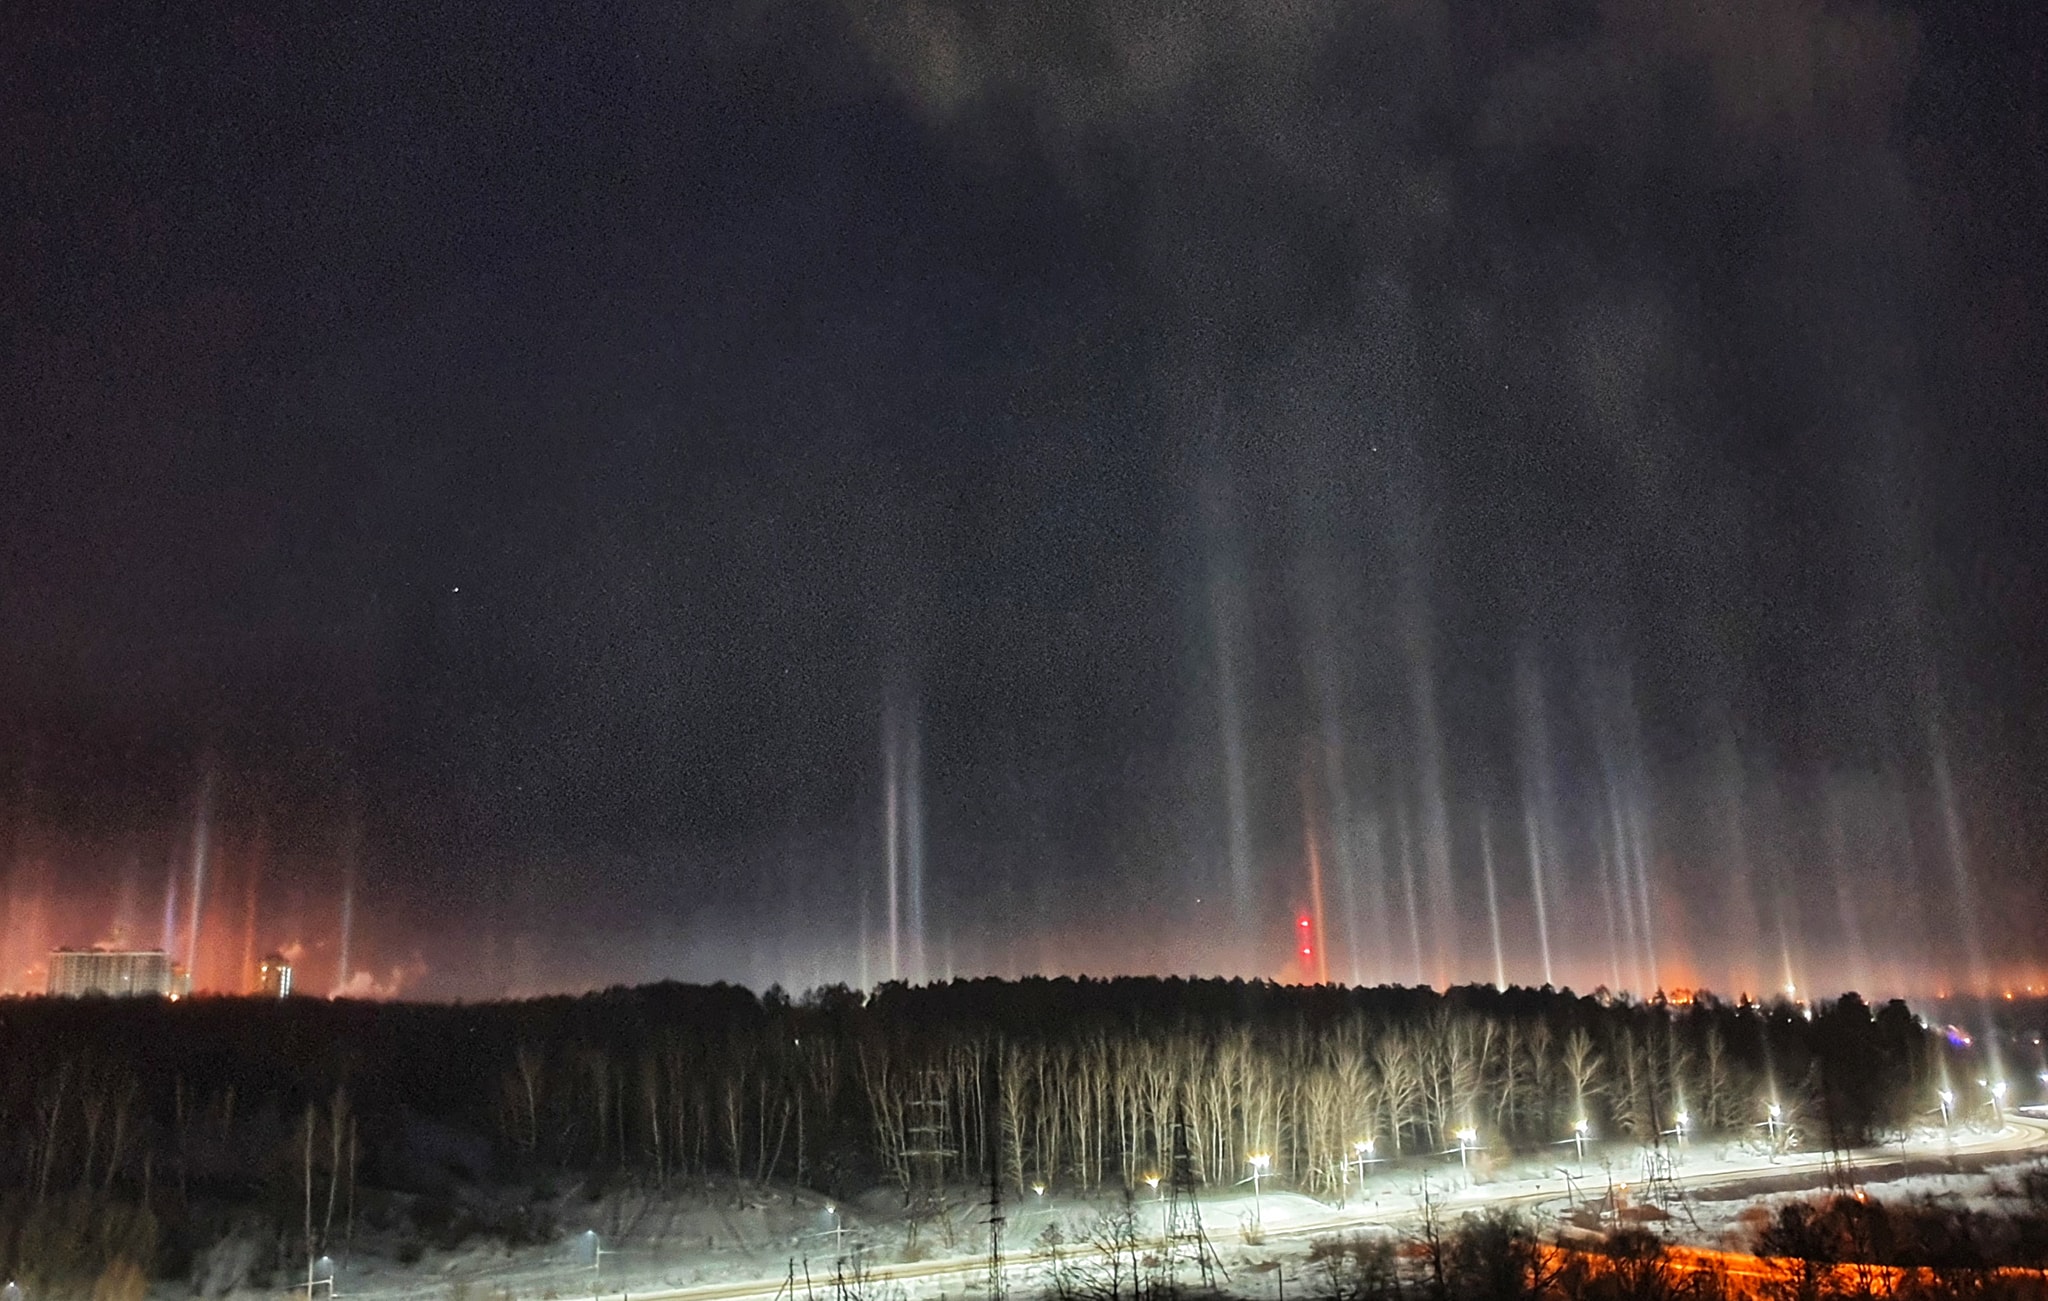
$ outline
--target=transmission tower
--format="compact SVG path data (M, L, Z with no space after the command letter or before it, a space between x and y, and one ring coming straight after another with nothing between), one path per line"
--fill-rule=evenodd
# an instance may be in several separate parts
M1003 1239L1006 1217L1004 1213L1001 1164L992 1160L990 1166L987 1200L989 1237L988 1276L988 1289L989 1301L1003 1301L1005 1274Z
M1677 1176L1676 1161L1668 1148L1660 1146L1645 1150L1643 1168L1644 1200L1672 1213L1681 1213L1697 1227L1697 1222L1690 1202Z
M1173 1149L1168 1185L1164 1251L1168 1291L1178 1293L1178 1272L1182 1255L1191 1255L1204 1291L1213 1291L1215 1284L1215 1275L1222 1268L1203 1228L1184 1115L1177 1110L1172 1129Z
M985 1140L983 1147L989 1167L988 1175L987 1222L989 1230L988 1286L989 1301L1003 1301L1005 1276L1003 1238L1006 1221L1002 1184L1000 1087L988 1089L984 1125ZM999 1050L992 1060L991 1077L999 1076L1001 1059Z
M907 1146L903 1154L912 1171L913 1185L910 1198L910 1222L913 1239L920 1226L929 1220L938 1219L942 1223L949 1247L953 1239L951 1222L946 1216L943 1183L946 1160L958 1154L948 1146L948 1109L935 1072L926 1072L925 1097L908 1102L909 1122L906 1127Z

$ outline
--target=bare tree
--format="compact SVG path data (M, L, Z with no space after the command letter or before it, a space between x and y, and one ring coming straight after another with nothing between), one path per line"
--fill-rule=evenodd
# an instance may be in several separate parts
M1417 1120L1416 1110L1422 1095L1422 1080L1409 1037L1399 1029L1389 1029L1380 1036L1374 1047L1374 1063L1378 1076L1381 1096L1387 1109L1388 1130L1392 1153L1397 1157L1403 1150L1403 1136Z
M1600 1078L1602 1059L1594 1049L1592 1038L1583 1027L1577 1027L1567 1038L1563 1053L1562 1066L1572 1092L1572 1100L1579 1112L1572 1120L1588 1119L1586 1109L1591 1100L1605 1090Z

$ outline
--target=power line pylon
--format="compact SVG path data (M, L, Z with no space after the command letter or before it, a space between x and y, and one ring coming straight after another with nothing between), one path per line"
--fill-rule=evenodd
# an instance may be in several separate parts
M1179 1292L1179 1263L1184 1254L1192 1256L1204 1292L1214 1291L1215 1275L1222 1268L1203 1228L1184 1115L1177 1111L1173 1125L1173 1152L1169 1176L1164 1245L1166 1286L1171 1295Z
M989 1231L988 1301L1003 1301L1005 1277L1004 1246L1003 1239L1006 1222L1002 1184L1000 1087L988 1089L984 1125L985 1142L982 1147L988 1162L987 1222ZM998 1047L991 1064L991 1078L1000 1078L1001 1053Z
M910 1231L914 1238L926 1221L939 1220L949 1247L953 1244L953 1226L947 1211L944 1193L945 1162L958 1153L947 1145L948 1106L935 1070L926 1072L925 1096L907 1103L911 1119L904 1132L908 1143L903 1155L911 1170L914 1184L910 1198Z

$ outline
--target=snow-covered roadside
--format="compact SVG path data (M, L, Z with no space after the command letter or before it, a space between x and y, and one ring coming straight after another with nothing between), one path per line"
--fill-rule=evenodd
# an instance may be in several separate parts
M845 1206L810 1192L735 1184L705 1186L665 1197L629 1192L594 1201L566 1198L554 1210L563 1230L555 1243L521 1249L482 1243L400 1265L390 1242L368 1239L337 1270L332 1293L371 1301L436 1294L452 1301L569 1301L584 1296L622 1301L697 1290L706 1296L772 1295L779 1285L830 1297L836 1276L858 1267L872 1296L948 1299L985 1291L988 1233L980 1190L954 1190L941 1213L913 1218L895 1192L881 1189ZM1577 1205L1657 1203L1673 1218L1654 1220L1674 1240L1720 1246L1743 1227L1744 1212L1828 1186L1830 1164L1821 1153L1770 1155L1745 1144L1676 1148L1660 1159L1632 1146L1589 1147L1582 1163L1575 1148L1512 1159L1455 1155L1383 1171L1351 1189L1341 1205L1266 1186L1255 1198L1245 1189L1199 1199L1200 1216L1209 1244L1238 1292L1256 1291L1305 1277L1312 1242L1324 1236L1405 1234L1428 1206L1447 1219L1496 1205L1514 1205L1548 1227ZM1902 1167L1908 1177L1882 1183L1882 1196L1990 1196L1999 1174L1927 1173L1954 1160L1986 1161L2044 1138L2032 1125L1999 1133L1923 1133L1884 1150L1855 1154L1855 1167L1873 1176ZM1073 1196L1050 1190L1007 1201L1004 1240L1012 1287L1027 1291L1050 1268L1043 1248L1050 1241L1077 1243L1124 1204L1121 1195ZM1165 1225L1166 1202L1143 1188L1131 1203L1141 1242L1155 1244ZM1785 1179L1802 1187L1760 1194L1742 1186Z

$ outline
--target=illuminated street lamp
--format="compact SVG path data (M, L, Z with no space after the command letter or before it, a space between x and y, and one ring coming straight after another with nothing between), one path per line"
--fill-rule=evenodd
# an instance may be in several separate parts
M307 1277L305 1285L308 1301L314 1296L317 1288L324 1284L328 1298L333 1296L335 1264L331 1257L323 1255L316 1259L309 1258Z
M601 1294L601 1266L603 1256L607 1254L617 1254L615 1250L603 1248L597 1232L593 1229L586 1231L583 1236L589 1247L592 1259L593 1275L593 1301Z
M1475 1128L1467 1127L1456 1131L1455 1136L1458 1143L1458 1150L1461 1160L1461 1169L1469 1174L1469 1152L1476 1148L1478 1135Z
M1360 1183L1362 1191L1366 1180L1368 1166L1379 1162L1375 1155L1375 1140L1371 1138L1355 1140L1352 1146L1353 1155L1351 1159L1343 1163L1347 1183L1350 1168L1355 1165L1358 1169Z
M1574 1145L1581 1174L1584 1173L1585 1146L1590 1134L1589 1122L1582 1118L1575 1122L1570 1136L1560 1142Z
M1767 1129L1774 1153L1780 1146L1781 1131L1785 1129L1781 1105L1775 1102L1768 1104L1767 1117L1763 1124Z
M1376 1140L1372 1138L1357 1140L1353 1145L1354 1159L1353 1163L1359 1167L1360 1179L1363 1184L1367 1172L1365 1167L1378 1163L1382 1160L1376 1157Z
M1945 1130L1951 1125L1954 1103L1954 1095L1951 1089L1944 1088L1938 1091L1938 1100Z
M1688 1112L1680 1110L1674 1117L1674 1123L1672 1128L1662 1132L1661 1136L1673 1137L1682 1148L1685 1143L1690 1126L1690 1117Z
M1991 1095L1994 1124L2001 1127L2003 1123L2002 1112L2007 1090L2007 1083L2003 1080L1993 1081L1989 1086L1989 1091Z
M1271 1156L1265 1153L1257 1153L1249 1156L1248 1161L1251 1173L1248 1179L1239 1183L1250 1182L1254 1192L1254 1227L1262 1227L1262 1204L1260 1196L1260 1181L1270 1172Z
M824 1207L831 1226L824 1235L833 1238L835 1258L843 1258L845 1236L848 1231L844 1225L841 1215L835 1203L828 1201Z

